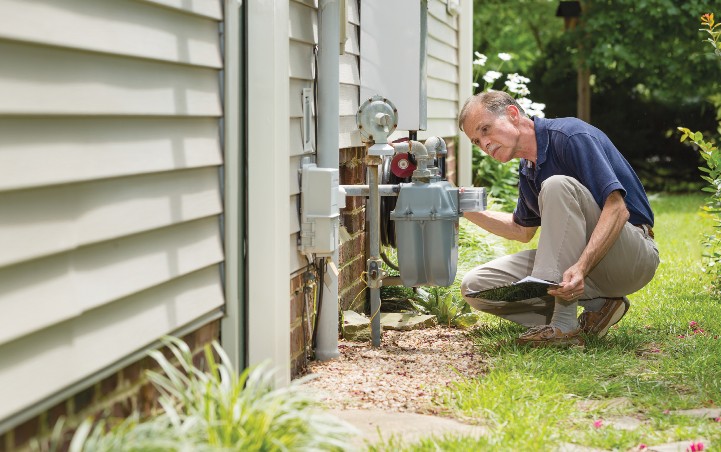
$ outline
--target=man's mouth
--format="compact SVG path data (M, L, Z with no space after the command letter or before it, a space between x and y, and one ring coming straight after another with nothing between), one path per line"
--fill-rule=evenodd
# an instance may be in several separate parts
M491 145L493 146L489 146L487 152L489 156L494 157L495 152L497 151L500 146L501 145Z

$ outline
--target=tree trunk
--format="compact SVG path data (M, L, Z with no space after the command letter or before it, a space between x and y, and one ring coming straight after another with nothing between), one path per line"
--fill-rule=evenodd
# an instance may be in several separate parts
M591 109L591 92L590 81L591 71L582 61L577 69L577 117L582 120L590 123Z

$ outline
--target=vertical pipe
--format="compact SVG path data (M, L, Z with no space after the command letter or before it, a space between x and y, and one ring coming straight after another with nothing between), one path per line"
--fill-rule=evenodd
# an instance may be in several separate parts
M459 36L458 55L459 63L459 102L458 109L459 113L464 102L473 94L473 67L472 63L473 55L473 1L460 1L461 10L458 18ZM456 166L455 183L459 186L473 186L472 163L472 145L465 133L459 133L458 138L458 145L456 157Z
M378 170L380 157L368 157L366 161L367 163L369 179L369 194L366 213L369 215L369 254L368 285L370 290L371 330L371 335L372 345L376 347L380 346L380 334L381 330L380 317L380 268L379 264L380 258L380 199L378 183ZM371 267L375 265L376 274Z
M317 167L339 169L339 51L340 15L339 2L344 0L320 0L319 7L318 86L318 110L316 114L318 118L317 157ZM324 278L324 289L318 323L319 327L315 355L317 360L327 360L339 356L338 345L338 282L336 265L327 265L328 270ZM338 263L338 246L331 257L332 263Z

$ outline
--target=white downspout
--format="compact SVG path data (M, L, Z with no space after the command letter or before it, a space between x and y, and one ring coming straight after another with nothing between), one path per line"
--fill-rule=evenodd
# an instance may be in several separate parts
M340 11L339 2L344 0L320 0L319 5L318 95L318 132L317 167L339 169L339 53L340 31ZM327 360L339 356L338 345L338 275L337 266L339 255L336 242L336 249L333 253L324 278L323 294L319 316L315 357L319 360Z
M473 71L472 66L473 44L473 1L462 1L459 19L459 45L458 49L459 55L459 99L458 112L466 99L473 94ZM467 187L472 186L472 151L471 142L464 133L459 131L458 147L456 156L457 162L457 178L456 182L458 186Z

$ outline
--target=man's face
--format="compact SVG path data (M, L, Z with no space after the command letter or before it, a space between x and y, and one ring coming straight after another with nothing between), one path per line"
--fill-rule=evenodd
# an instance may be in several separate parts
M481 105L477 105L469 113L463 124L463 130L472 142L483 150L487 155L500 162L505 163L516 157L520 135L520 131L517 126L518 120L517 111L512 107L507 107L506 112L498 117Z

